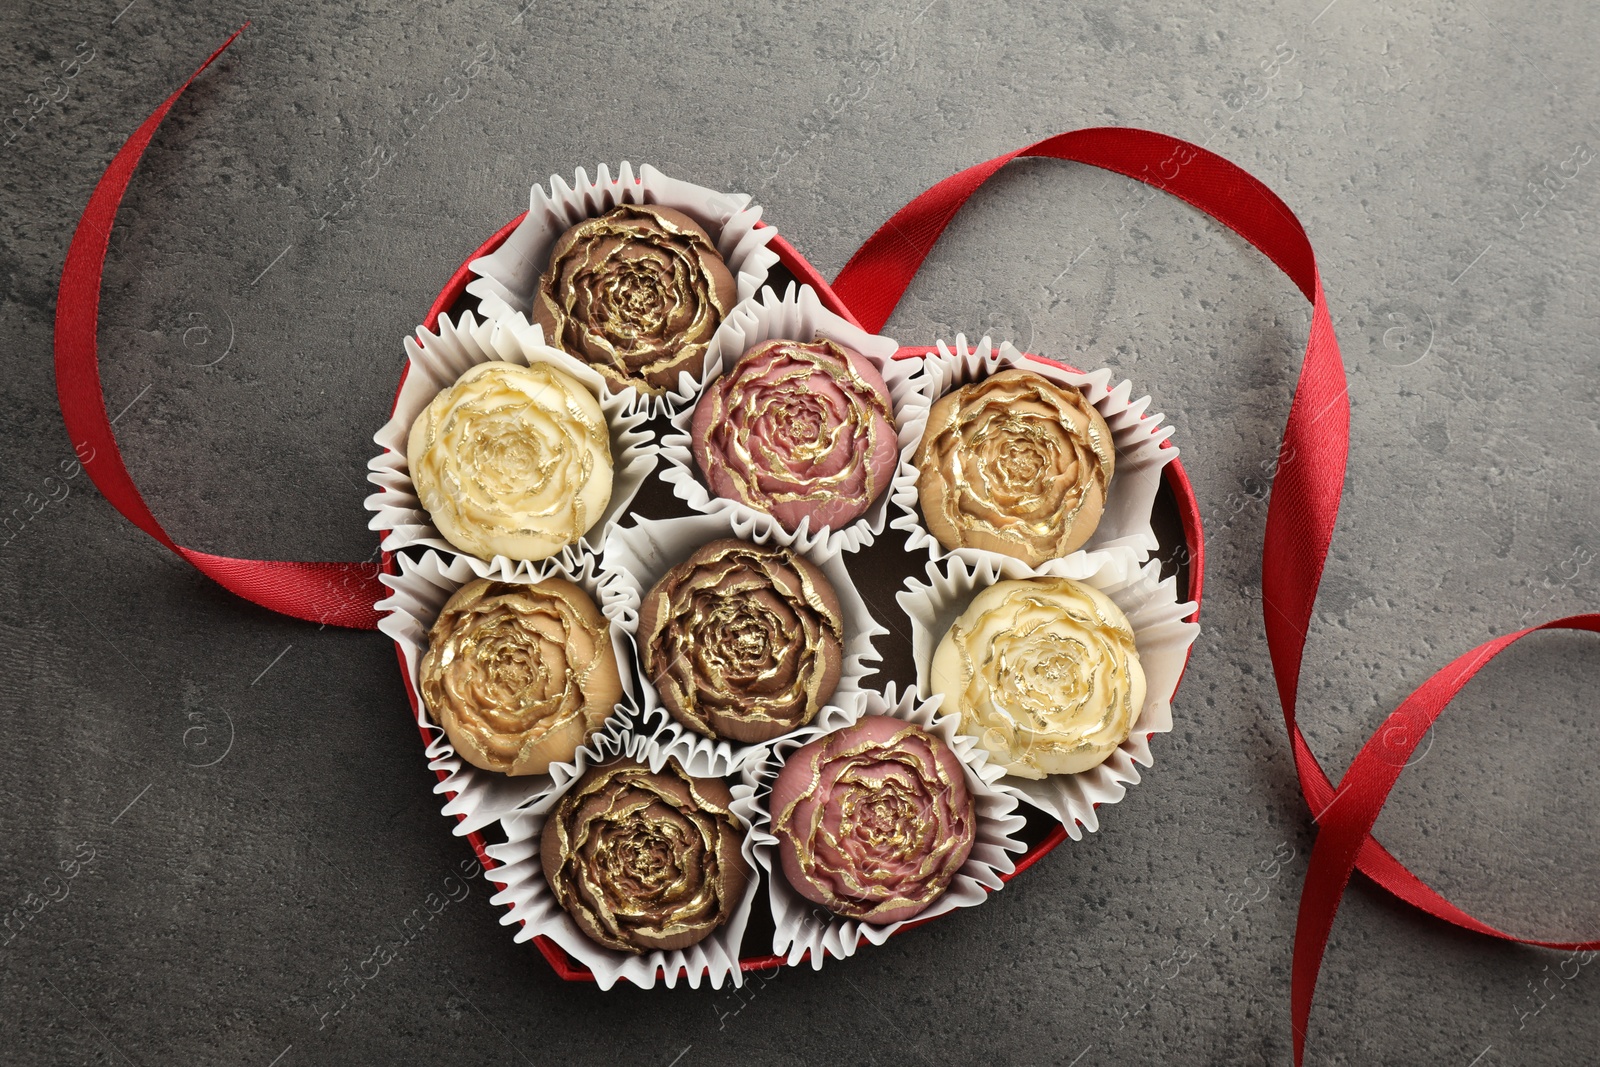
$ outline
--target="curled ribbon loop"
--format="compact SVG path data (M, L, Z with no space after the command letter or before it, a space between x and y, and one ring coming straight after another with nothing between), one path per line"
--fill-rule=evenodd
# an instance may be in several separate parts
M139 161L168 111L201 73L243 32L243 27L226 40L125 142L95 187L71 241L59 283L54 347L58 398L67 430L84 468L106 499L134 524L203 573L236 594L273 611L310 621L360 629L377 629L378 616L373 605L387 593L377 578L379 567L370 563L323 563L246 560L211 554L177 544L154 517L124 464L106 411L98 362L98 309L104 263L117 210Z
M1339 506L1349 442L1348 384L1309 239L1298 219L1270 189L1237 166L1193 144L1150 131L1107 126L1063 133L956 173L915 198L870 237L840 273L833 287L869 331L879 331L952 216L989 177L1013 159L1024 156L1056 158L1114 171L1179 197L1235 231L1271 259L1313 304L1310 334L1279 454L1294 460L1279 464L1269 503L1263 551L1262 592L1269 649L1302 791L1320 827L1300 901L1292 974L1291 1007L1295 1064L1302 1063L1312 996L1336 910L1355 868L1401 899L1449 923L1502 939L1566 950L1600 949L1600 942L1548 941L1506 933L1460 910L1414 875L1371 836L1371 829L1403 767L1425 732L1460 688L1502 649L1537 629L1579 629L1600 633L1600 614L1575 615L1501 637L1466 653L1424 683L1384 721L1335 787L1311 751L1295 720L1298 683L1307 632Z

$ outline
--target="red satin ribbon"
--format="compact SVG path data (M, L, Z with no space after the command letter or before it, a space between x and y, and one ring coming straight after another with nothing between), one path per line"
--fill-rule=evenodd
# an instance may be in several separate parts
M1302 791L1321 829L1311 855L1298 917L1292 976L1291 1011L1295 1064L1301 1064L1312 997L1334 918L1353 869L1360 870L1397 897L1453 924L1494 937L1559 949L1600 949L1600 943L1541 940L1503 932L1460 910L1415 876L1371 836L1371 829L1406 761L1447 703L1481 667L1511 643L1538 629L1580 629L1600 633L1600 614L1571 616L1495 639L1463 655L1428 680L1400 705L1367 742L1335 789L1295 722L1297 691L1306 636L1340 502L1349 440L1348 384L1310 243L1301 224L1274 193L1244 170L1200 147L1158 133L1126 128L1096 128L1064 133L969 168L933 186L900 210L859 249L834 282L835 292L853 308L865 329L877 332L882 326L948 222L979 186L1012 159L1029 155L1078 162L1123 174L1181 198L1234 230L1277 264L1314 306L1310 335L1279 453L1282 457L1272 490L1266 524L1262 580L1265 626L1275 675Z
M1232 229L1274 261L1313 305L1312 328L1285 431L1267 517L1262 582L1266 633L1301 789L1321 829L1312 853L1298 917L1291 996L1295 1063L1302 1062L1311 1001L1330 929L1349 877L1356 868L1400 898L1447 922L1498 938L1567 950L1600 949L1600 941L1568 942L1521 937L1497 929L1458 909L1415 876L1370 835L1372 827L1410 754L1453 696L1497 653L1535 629L1579 629L1600 633L1600 614L1571 616L1495 639L1463 655L1423 684L1392 713L1364 746L1336 788L1315 757L1296 723L1296 698L1306 634L1338 511L1348 449L1348 385L1309 240L1298 220L1271 190L1237 166L1197 146L1154 132L1124 128L1097 128L1064 133L980 164L942 181L901 209L858 250L832 286L866 330L879 331L950 219L980 185L1011 160L1025 155L1075 161L1122 174L1179 197ZM295 617L359 628L375 628L374 602L385 594L369 565L238 560L199 552L175 544L151 514L121 460L101 395L95 336L102 267L117 206L152 134L193 76L130 137L96 187L69 249L58 300L56 340L58 391L66 424L80 453L93 450L84 466L110 502L142 529L229 589L261 605ZM235 38L231 37L198 69L198 74Z
M378 615L373 605L388 594L377 578L378 567L370 563L322 563L248 560L210 554L177 544L155 518L124 465L105 407L97 355L98 310L104 262L117 210L141 156L172 106L195 79L237 38L243 27L220 46L125 142L96 186L70 243L60 281L56 314L55 361L58 396L65 424L83 466L106 499L137 526L225 588L268 609L305 620L361 629L377 629Z

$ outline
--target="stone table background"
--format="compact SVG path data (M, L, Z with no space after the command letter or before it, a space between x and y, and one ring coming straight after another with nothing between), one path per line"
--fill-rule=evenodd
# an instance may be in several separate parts
M364 465L392 396L406 334L466 252L524 206L529 182L622 158L758 198L771 221L828 275L903 201L950 172L1064 128L1139 125L1207 144L1266 180L1302 216L1316 245L1350 375L1354 442L1344 508L1310 638L1303 716L1313 746L1336 775L1395 702L1452 656L1497 632L1600 604L1597 222L1595 8L1576 2L1322 0L1169 4L741 2L509 2L9 0L0 11L0 106L18 117L0 154L0 329L5 337L0 512L29 517L0 547L0 705L6 753L0 804L0 903L36 901L63 859L95 857L0 949L0 1058L15 1064L953 1064L1288 1064L1288 973L1296 900L1311 840L1271 683L1257 595L1263 492L1308 324L1308 307L1266 260L1188 207L1097 171L1041 160L1011 166L958 217L885 331L906 342L990 331L1082 366L1113 365L1172 418L1208 524L1205 626L1154 769L1084 842L1066 844L993 900L817 973L792 969L753 991L595 989L565 983L499 924L484 880L426 924L339 1014L334 993L471 854L439 813L387 640L273 617L207 583L116 514L84 478L58 479L72 452L55 404L50 361L54 290L74 221L122 139L240 22L254 25L174 111L135 178L111 246L101 334L107 400L133 475L180 542L229 555L354 560L370 554ZM1593 637L1555 634L1524 643L1468 688L1404 775L1379 829L1395 852L1458 902L1507 927L1552 935L1600 934L1600 744ZM1562 1065L1592 1061L1600 1033L1600 967L1459 933L1357 882L1336 924L1309 1035L1311 1064Z

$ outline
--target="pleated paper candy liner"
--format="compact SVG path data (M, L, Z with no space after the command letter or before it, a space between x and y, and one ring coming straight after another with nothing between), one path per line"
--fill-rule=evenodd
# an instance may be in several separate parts
M834 728L854 721L860 715L862 680L877 669L868 665L881 659L873 639L888 632L876 622L848 572L843 554L829 551L819 537L808 542L784 530L768 516L721 513L656 520L634 515L634 524L614 528L602 553L601 610L637 643L640 606L644 595L672 568L705 544L720 538L735 537L761 545L776 544L787 547L819 567L833 585L840 603L845 638L839 685L831 701L820 710L813 724ZM747 745L708 738L680 724L662 705L656 689L644 672L642 652L640 658L640 700L644 728L664 752L675 756L691 775L724 776L736 773L750 760L759 760L775 740Z
M899 695L893 682L882 692L866 692L864 714L892 716L922 727L947 742L961 760L975 805L977 829L973 850L945 893L920 914L908 920L882 925L837 916L799 894L788 882L776 853L777 839L771 832L770 793L787 758L799 747L833 730L809 728L776 743L765 761L748 765L741 774L750 791L734 807L751 822L754 857L766 874L775 926L773 952L793 967L809 956L813 969L820 969L827 955L842 959L854 954L863 941L879 946L906 923L918 923L959 908L976 906L1005 885L1002 876L1015 870L1011 853L1024 853L1027 845L1015 836L1027 825L1015 796L995 786L1002 770L987 763L987 755L972 738L957 733L958 717L938 714L938 701L919 700L912 690Z
M528 809L501 819L507 842L487 845L486 853L499 864L489 875L503 887L489 902L509 908L499 921L504 925L521 924L514 938L520 943L542 935L554 941L572 957L589 968L601 990L623 979L641 988L652 988L659 979L670 989L682 975L693 989L708 979L712 988L720 988L725 981L742 985L738 953L759 886L747 818L739 812L752 787L736 780L729 782L736 822L746 830L742 851L752 875L731 919L706 939L686 949L634 955L610 949L591 940L555 900L544 877L540 855L541 834L547 815L570 785L570 781ZM664 767L669 753L652 739L635 733L630 722L615 718L578 753L572 777L576 779L588 769L619 755L649 766L656 773Z
M919 360L894 360L898 346L893 339L869 333L824 308L811 286L791 287L780 298L771 287L764 288L759 299L743 303L717 334L724 346L719 353L724 370L755 346L776 338L809 343L826 338L861 353L882 375L888 389L902 462L907 458L905 423L913 407L921 412L920 423L925 423L928 400L919 385ZM743 516L766 516L763 512L740 502L712 495L691 452L691 434L694 411L692 406L671 419L677 432L662 436L661 455L669 464L662 469L661 479L673 486L674 494L696 512L710 514L726 511ZM872 543L887 524L893 477L862 517L839 529L824 528L816 531L830 551L853 552ZM797 536L810 536L810 517L805 518L796 531Z
M583 168L577 169L573 186L552 174L548 191L536 185L531 188L528 214L496 251L471 261L467 267L476 276L467 286L467 292L479 298L480 313L493 320L515 312L532 319L535 293L555 243L566 230L588 218L598 217L622 204L653 204L682 211L704 227L736 280L737 304L754 298L779 257L766 246L777 233L771 226L758 226L762 209L751 204L749 195L724 193L666 176L647 163L635 174L630 164L623 161L614 180L606 163L599 165L592 183ZM641 392L633 398L638 408L652 414L673 413L692 403L706 382L720 373L720 363L709 349L700 379L680 373L678 387L657 397ZM713 351L726 327L726 320L713 337Z
M420 502L410 475L406 453L410 426L436 396L472 367L493 360L525 365L547 363L577 379L597 396L608 428L613 465L613 491L607 507L581 540L589 549L597 549L657 464L657 449L651 432L644 428L648 415L638 409L632 388L617 391L591 366L543 343L541 330L520 315L509 315L491 323L464 311L456 321L441 316L436 334L422 328L404 342L410 361L390 419L373 438L385 451L369 462L369 478L381 491L366 498L365 505L375 514L368 527L385 533L381 546L387 551L423 547L468 560L476 576L512 581L536 572L539 562L513 560L501 554L486 560L455 547L441 535Z
M901 439L906 448L891 491L897 514L890 526L906 532L908 550L926 549L932 558L942 558L949 553L928 530L921 515L917 486L919 470L911 460L926 431L928 414L939 398L962 385L980 381L1003 369L1020 369L1037 373L1053 382L1077 387L1106 420L1115 446L1115 465L1103 513L1093 535L1078 551L1092 553L1124 553L1141 563L1160 546L1150 521L1164 466L1179 455L1177 448L1163 445L1174 432L1162 413L1149 413L1150 396L1132 399L1132 385L1127 380L1114 384L1110 368L1083 373L1027 356L1005 341L996 349L987 335L971 351L964 336L958 333L953 350L942 341L921 362L918 384L925 392L925 404L909 410ZM963 551L997 559L1011 557L981 549L969 548Z
M469 558L427 551L418 559L397 555L398 573L379 576L392 594L375 606L384 615L378 628L394 640L405 662L409 694L419 723L432 739L424 748L430 770L445 773L433 790L439 794L452 794L441 813L458 819L453 833L463 837L542 799L571 782L581 770L574 763L553 763L549 774L510 776L475 767L459 756L444 731L428 716L420 690L420 662L428 647L428 632L451 595L478 576ZM594 555L569 548L558 555L534 565L532 571L511 581L522 583L558 577L575 583L599 605L600 576ZM636 696L631 639L613 624L609 628L623 686L623 698L612 714L630 719Z
M1160 561L1131 566L1119 557L1077 553L1050 564L1048 574L1076 579L1105 593L1127 615L1147 683L1146 696L1129 736L1105 762L1086 771L1034 780L1006 774L996 786L1056 818L1075 841L1099 828L1095 807L1116 804L1141 777L1136 765L1153 766L1150 736L1172 730L1171 701L1199 626L1184 620L1196 610L1194 603L1178 601L1176 578L1160 579ZM930 668L934 652L950 627L978 593L1001 580L1032 578L1042 573L1013 558L971 554L965 550L926 565L927 583L910 577L896 599L911 620L913 652L919 695L931 697Z

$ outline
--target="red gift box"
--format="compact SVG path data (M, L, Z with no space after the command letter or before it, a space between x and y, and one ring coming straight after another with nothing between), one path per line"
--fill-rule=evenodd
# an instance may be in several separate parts
M1195 609L1185 621L1198 621L1204 574L1204 541L1198 504L1180 460L1175 458L1163 468L1163 477L1175 503L1185 540L1180 551L1187 564L1187 590L1183 598L1194 603ZM436 330L439 318L449 314L466 295L466 286L474 277L467 264L498 249L525 216L519 214L464 259L435 300L422 325L428 330ZM854 324L857 319L815 268L781 236L774 236L769 246L796 281L814 288L826 308ZM546 936L534 937L533 942L563 980L581 982L595 982L593 973ZM1001 876L1005 882L1015 878L1068 838L1067 830L1058 823L1018 859L1013 872ZM785 963L782 956L766 954L740 957L740 969L744 972L768 971ZM487 843L481 830L465 835L491 881L497 864L487 853ZM397 645L397 661L411 701L414 720L418 722L415 691L403 651ZM933 351L932 346L902 347L895 358L921 358ZM385 553L384 573L397 573L391 556ZM418 726L425 745L431 741L424 727ZM441 782L448 777L448 771L436 771ZM923 923L913 921L900 929L910 929ZM395 395L406 379L403 370Z

